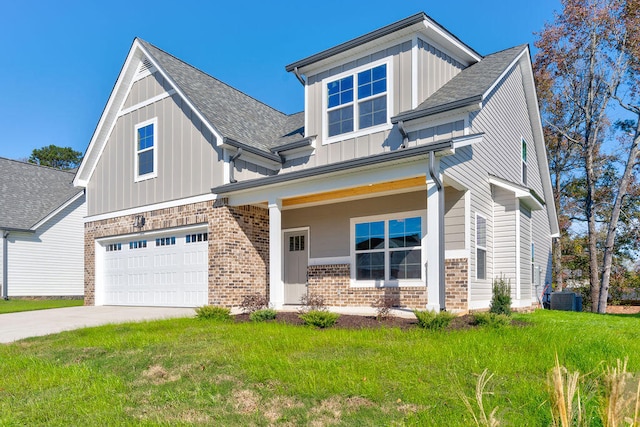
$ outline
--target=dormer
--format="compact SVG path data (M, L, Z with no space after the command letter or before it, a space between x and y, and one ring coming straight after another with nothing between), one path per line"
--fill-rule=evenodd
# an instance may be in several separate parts
M386 141L393 126L392 117L415 108L461 71L483 58L423 12L412 16L286 66L286 70L294 73L305 86L305 135L316 135L318 143L325 145L365 137Z

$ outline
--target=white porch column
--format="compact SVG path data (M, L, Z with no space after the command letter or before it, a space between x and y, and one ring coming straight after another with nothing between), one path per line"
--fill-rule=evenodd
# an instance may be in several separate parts
M440 173L440 160L432 154L430 161L430 172L427 176L427 272L427 292L428 300L427 309L438 312L445 308L445 286L444 263L444 189L442 186L442 177ZM431 173L435 174L435 180L432 178Z
M284 285L282 271L282 232L281 217L282 203L280 199L270 200L268 205L269 211L269 273L270 295L270 302L274 309L278 309L282 308L284 301Z

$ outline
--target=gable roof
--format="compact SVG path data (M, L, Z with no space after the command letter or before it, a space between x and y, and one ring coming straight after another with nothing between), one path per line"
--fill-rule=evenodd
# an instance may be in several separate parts
M448 82L420 104L417 108L399 114L391 119L392 123L396 123L400 121L416 119L441 112L476 104L482 101L499 80L524 53L527 49L528 45L519 45L484 57L482 60L461 71Z
M0 158L0 229L11 230L31 230L43 220L62 206L83 192L72 185L74 173L4 158Z

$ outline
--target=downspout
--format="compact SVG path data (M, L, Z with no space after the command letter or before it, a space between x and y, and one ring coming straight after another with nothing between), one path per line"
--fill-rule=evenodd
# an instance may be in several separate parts
M445 267L445 250L444 227L444 195L443 184L439 177L438 171L436 171L435 160L435 154L432 150L429 154L429 173L431 178L436 185L439 199L438 208L439 212L438 213L439 228L438 237L438 244L439 276L439 287L440 305L441 311L446 311Z
M2 273L3 271L2 278L2 296L4 300L8 300L8 241L9 231L2 231Z
M402 120L398 122L398 128L403 138L403 142L401 146L399 147L403 149L407 147L408 143L408 134L405 129L404 127L404 123Z
M303 86L306 86L306 82L301 75L297 66L293 70L296 77Z
M229 169L230 167L229 175L229 179L230 183L236 183L237 181L234 176L235 168L235 161L241 156L243 152L243 148L238 148L237 152L230 158L229 163Z

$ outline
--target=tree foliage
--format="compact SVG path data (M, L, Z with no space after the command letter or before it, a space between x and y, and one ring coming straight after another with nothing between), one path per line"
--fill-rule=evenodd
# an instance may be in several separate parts
M28 160L28 162L57 169L66 170L77 168L80 164L82 160L82 153L74 150L69 147L59 147L55 145L51 145L38 149L34 149Z
M540 49L534 65L550 160L562 235L554 253L554 271L557 281L563 282L562 252L570 239L571 230L586 231L584 248L588 258L588 273L593 311L605 313L613 264L633 241L633 218L637 212L639 127L640 107L638 100L640 85L640 50L638 38L640 34L640 0L562 0L563 11L556 15L554 22L546 24L535 45ZM634 115L635 119L621 119L620 106Z

